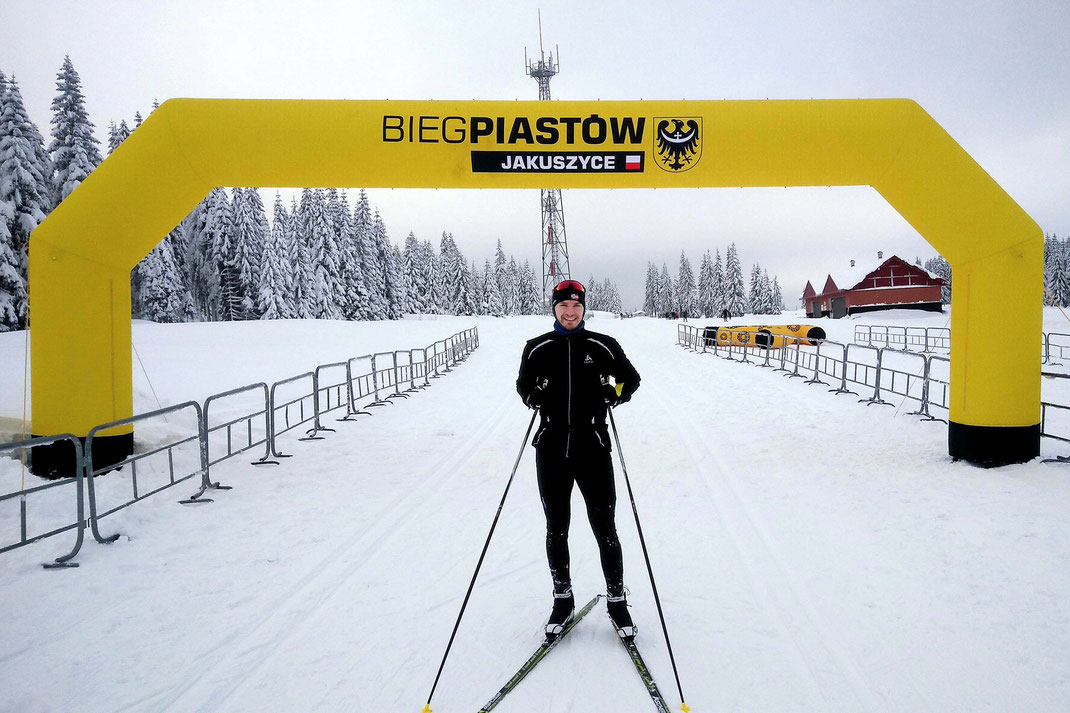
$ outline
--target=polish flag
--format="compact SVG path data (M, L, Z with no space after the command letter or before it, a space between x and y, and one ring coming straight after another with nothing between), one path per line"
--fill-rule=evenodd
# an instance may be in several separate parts
M626 158L625 169L631 171L636 170L640 170L641 166L641 155L627 155Z

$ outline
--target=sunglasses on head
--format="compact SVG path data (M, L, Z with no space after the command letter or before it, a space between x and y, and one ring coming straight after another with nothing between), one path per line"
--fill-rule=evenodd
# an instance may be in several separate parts
M554 289L556 291L572 291L585 292L585 289L583 285L577 281L573 280L566 280L557 284Z

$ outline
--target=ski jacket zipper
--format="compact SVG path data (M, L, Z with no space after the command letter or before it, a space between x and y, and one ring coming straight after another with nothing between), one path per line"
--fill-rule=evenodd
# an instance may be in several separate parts
M571 340L566 337L568 370L567 385L568 383L567 399L566 424L567 428L566 447L565 458L567 459L569 454L571 434L572 430L571 423L571 369L572 365L571 354Z

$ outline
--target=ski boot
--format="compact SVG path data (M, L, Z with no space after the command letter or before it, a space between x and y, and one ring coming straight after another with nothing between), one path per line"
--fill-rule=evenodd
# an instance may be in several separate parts
M628 611L628 606L625 595L623 594L617 596L607 596L607 611L616 629L618 636L625 641L631 641L637 635L637 628L634 624Z
M552 640L561 634L565 628L572 619L574 611L574 597L571 588L562 593L555 592L553 608L545 629L547 640Z

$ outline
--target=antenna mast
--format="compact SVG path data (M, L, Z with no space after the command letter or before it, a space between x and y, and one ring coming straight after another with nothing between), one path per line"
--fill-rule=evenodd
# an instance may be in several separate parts
M561 189L542 189L540 193L542 227L541 231L543 276L542 283L542 299L544 308L548 308L552 287L560 281L570 279L570 272ZM559 72L559 49L555 46L557 57L552 52L547 60L543 45L540 8L539 16L540 59L529 63L525 47L525 67L527 75L535 79L538 83L540 101L550 101L550 79Z

